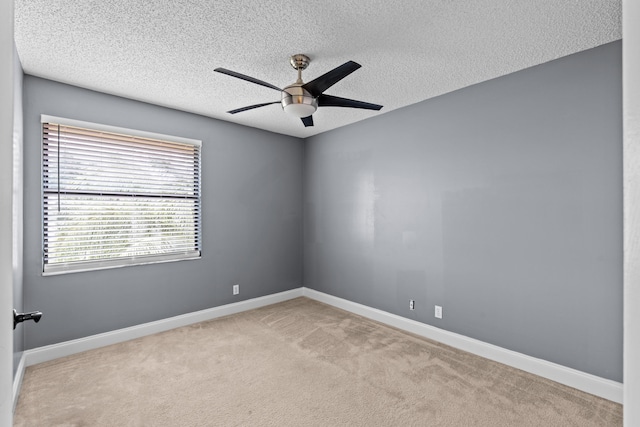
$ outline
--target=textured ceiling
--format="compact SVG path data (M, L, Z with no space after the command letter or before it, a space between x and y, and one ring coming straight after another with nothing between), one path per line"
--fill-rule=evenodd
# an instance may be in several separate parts
M266 0L173 0L169 1L127 0L15 0L15 41L22 64L27 74L289 135L306 137L371 117L451 91L621 38L621 0L410 0L406 1L360 0L289 1ZM226 111L247 105L280 100L276 91L212 71L221 66L283 87L296 81L296 72L289 63L290 54L303 53L311 57L309 68L302 73L305 83L351 59L363 67L328 89L327 94L385 105L380 112L344 108L322 107L314 114L315 127L305 128L297 118L285 114L278 103L231 116Z

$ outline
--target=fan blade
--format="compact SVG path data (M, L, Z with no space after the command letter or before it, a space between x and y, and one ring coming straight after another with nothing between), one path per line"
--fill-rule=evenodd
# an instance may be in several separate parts
M355 100L328 95L322 95L318 98L318 107L344 107L365 109L372 110L379 110L384 106L380 105L374 104Z
M302 87L311 93L315 97L320 96L323 92L336 83L361 67L361 65L353 61L349 61L344 64L303 85Z
M305 127L314 126L313 119L311 115L306 117L301 118L302 121Z
M274 102L273 102L258 104L253 105L240 108L233 110L228 111L227 113L234 114L245 111L265 106L273 104L279 104L280 102L281 101L276 101Z
M215 68L214 71L234 77L247 81L276 90L280 92L283 90L271 84L255 78L239 73L229 70L222 68Z

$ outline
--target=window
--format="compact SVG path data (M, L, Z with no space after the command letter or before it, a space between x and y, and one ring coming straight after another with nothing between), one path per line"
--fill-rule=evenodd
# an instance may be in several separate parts
M198 141L111 127L42 115L43 273L49 274L117 267L128 265L198 258L201 252L200 154L201 145Z

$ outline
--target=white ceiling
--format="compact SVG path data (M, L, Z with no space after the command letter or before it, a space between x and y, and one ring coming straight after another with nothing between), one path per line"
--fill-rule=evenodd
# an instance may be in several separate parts
M311 1L261 0L170 0L166 1L130 0L15 0L15 41L22 64L28 74L297 137L306 137L371 117L448 92L616 40L621 39L621 0L335 0ZM305 83L351 59L363 67L325 91L329 94L384 105L380 112L345 108L321 107L314 115L315 127L305 128L297 118L285 114L278 103L231 116L226 111L248 105L280 100L277 91L212 71L219 66L283 87L296 81L296 72L289 63L290 54L303 53L311 57L309 68L302 73Z

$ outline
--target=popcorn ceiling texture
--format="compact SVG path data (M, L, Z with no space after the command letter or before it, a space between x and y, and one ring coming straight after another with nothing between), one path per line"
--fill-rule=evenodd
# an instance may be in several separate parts
M474 0L458 2L439 0L413 0L409 1L355 0L292 1L276 0L176 0L155 3L144 0L15 0L15 42L25 73L70 84L297 137L306 137L371 117L442 94L616 40L621 39L621 0L591 0L569 1L547 0ZM288 62L290 54L305 53L313 60L302 76L306 82L351 59L364 66L329 89L327 94L385 105L380 112L343 108L320 107L314 115L315 127L304 128L299 119L285 114L277 104L233 115L225 111L248 105L280 100L279 92L212 71L217 67L223 67L284 87L296 80L296 72Z

